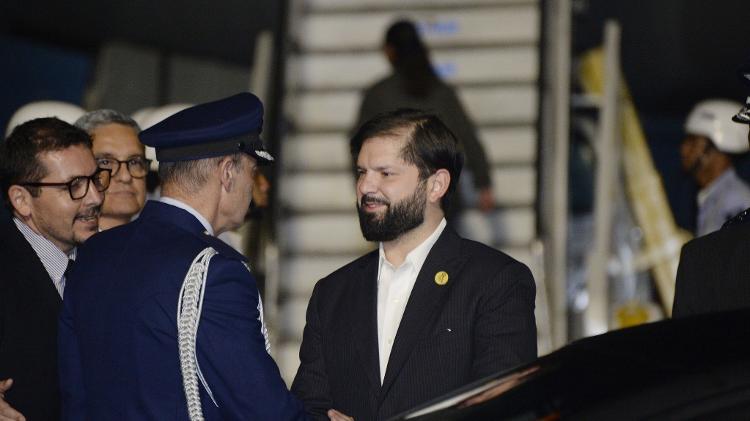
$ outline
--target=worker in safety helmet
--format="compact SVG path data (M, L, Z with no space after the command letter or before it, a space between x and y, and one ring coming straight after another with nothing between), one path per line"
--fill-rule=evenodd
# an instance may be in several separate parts
M733 101L716 99L699 102L690 113L685 123L686 135L681 145L681 156L683 169L689 172L700 188L697 199L698 207L696 234L701 236L717 230L727 221L750 206L750 187L737 174L734 169L733 160L736 155L743 154L750 150L748 142L748 126L731 121L741 104Z

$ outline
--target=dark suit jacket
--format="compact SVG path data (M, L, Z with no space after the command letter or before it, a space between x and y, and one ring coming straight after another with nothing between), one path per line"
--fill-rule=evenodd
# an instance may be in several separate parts
M49 275L31 246L16 227L7 212L3 211L0 217L0 241L3 245L0 255L0 379L12 377L15 383L6 395L6 400L31 421L58 420L60 413L60 401L57 376L57 320L61 299Z
M289 393L276 365L266 350L259 309L259 296L254 277L244 263L245 258L220 240L206 234L200 222L185 210L159 202L148 202L137 221L93 235L78 252L77 261L67 281L59 331L60 371L64 420L188 420L178 352L176 315L178 301L184 278L194 258L208 246L219 252L210 261L197 337L197 359L207 384L218 406L214 405L205 388L199 383L203 411L206 420L287 420L304 418L303 405Z
M534 313L535 283L527 267L502 253L476 242L461 238L447 226L427 257L415 283L395 339L382 386L380 381L377 334L377 289L378 251L374 251L343 267L317 283L308 306L307 319L300 355L301 364L291 390L302 399L309 413L324 421L327 409L336 409L361 421L387 418L472 381L532 360L536 357L536 331ZM449 276L448 283L442 286L433 281L438 271L446 271Z
M742 308L750 306L750 224L746 223L726 227L702 237L697 238L687 243L682 250L677 274L675 296L673 308L673 317L677 317Z

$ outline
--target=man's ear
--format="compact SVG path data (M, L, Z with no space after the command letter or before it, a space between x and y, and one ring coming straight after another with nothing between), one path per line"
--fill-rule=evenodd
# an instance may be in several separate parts
M23 217L27 217L31 215L31 209L32 211L31 203L32 197L30 192L24 187L17 185L11 185L8 190L8 197L11 204L16 213Z
M232 189L237 170L236 165L234 161L231 156L227 156L222 158L219 162L220 182L224 190L228 192Z
M451 179L449 171L445 169L438 169L430 178L428 181L428 201L435 203L439 203L443 197L447 192L450 185Z

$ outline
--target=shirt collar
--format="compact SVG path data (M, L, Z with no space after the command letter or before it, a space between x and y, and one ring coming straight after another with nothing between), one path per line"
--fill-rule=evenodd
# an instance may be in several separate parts
M191 206L177 199L169 197L163 196L159 200L160 202L171 205L177 207L186 211L192 215L201 223L208 234L212 236L214 235L213 229L207 219Z
M18 218L12 217L15 225L38 256L49 276L57 284L63 276L67 267L69 259L75 260L77 252L76 247L67 255L45 237L37 233Z
M409 264L411 265L413 271L417 273L419 272L430 251L444 230L447 224L445 218L443 218L432 234L419 245L408 253L402 265ZM382 242L379 245L379 256L380 266L384 264L392 265L386 259Z

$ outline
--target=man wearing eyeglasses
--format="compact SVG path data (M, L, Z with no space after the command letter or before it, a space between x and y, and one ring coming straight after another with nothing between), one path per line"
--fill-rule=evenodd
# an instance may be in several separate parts
M109 185L111 170L98 168L91 150L91 140L85 132L56 118L40 118L18 125L0 147L0 174L4 203L7 210L0 219L0 239L3 245L0 257L0 379L13 378L12 388L7 382L0 383L0 419L23 419L22 414L29 420L59 420L60 406L57 376L57 320L69 265L76 258L76 247L98 231L99 215L105 191Z
M134 120L114 110L101 109L86 113L75 122L76 126L86 131L91 136L93 144L93 152L99 167L110 169L112 177L111 184L106 192L99 223L100 230L104 230L130 222L144 207L146 196L146 178L151 160L145 159L145 149L138 139L140 128Z

